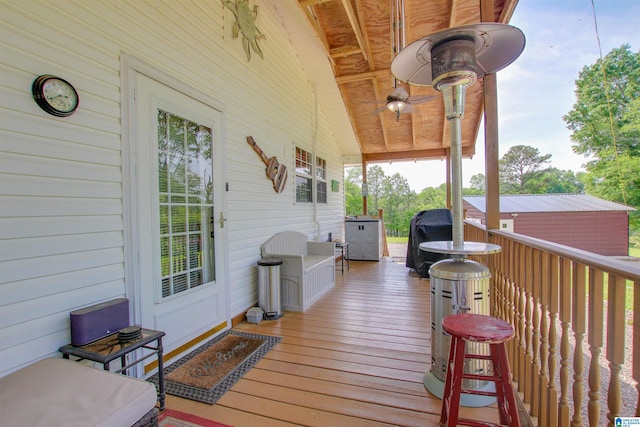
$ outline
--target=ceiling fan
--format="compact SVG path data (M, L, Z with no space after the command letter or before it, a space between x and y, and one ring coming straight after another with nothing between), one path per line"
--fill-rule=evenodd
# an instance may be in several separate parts
M386 100L376 100L375 103L382 103L386 104L375 112L379 113L385 110L388 110L396 114L396 121L399 121L400 115L402 113L408 113L413 112L413 104L417 104L425 102L437 96L438 95L430 96L409 96L408 92L403 87L399 86L387 96Z

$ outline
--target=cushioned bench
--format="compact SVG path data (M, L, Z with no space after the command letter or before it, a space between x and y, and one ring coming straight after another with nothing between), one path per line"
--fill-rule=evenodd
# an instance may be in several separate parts
M59 358L44 359L10 374L0 379L0 415L2 425L32 427L44 426L87 427L157 426L157 414L155 408L157 397L155 386L149 382L87 366L76 362Z
M283 262L281 269L281 301L283 310L301 312L307 309L328 291L335 286L335 242L310 242L305 234L295 231L286 231L275 234L261 246L261 254L263 258L270 257L280 258Z

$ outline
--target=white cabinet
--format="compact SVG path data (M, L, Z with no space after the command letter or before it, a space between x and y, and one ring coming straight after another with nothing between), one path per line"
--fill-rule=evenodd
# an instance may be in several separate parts
M364 220L351 220L345 221L345 239L349 244L349 256L350 260L362 260L379 261L382 257L383 251L382 228L381 221L376 219L368 219Z

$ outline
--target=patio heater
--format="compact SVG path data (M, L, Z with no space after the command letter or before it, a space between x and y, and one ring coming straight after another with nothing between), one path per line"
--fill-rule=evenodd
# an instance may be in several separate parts
M451 258L440 261L432 265L429 271L431 279L432 368L424 376L424 386L433 394L442 398L447 367L450 339L442 330L441 322L445 315L470 311L480 314L489 314L489 285L490 273L487 267L477 262L467 259L468 255L485 255L499 252L501 248L497 245L478 242L464 242L461 156L461 123L464 113L466 88L474 84L479 77L496 72L513 62L524 50L525 36L518 28L499 23L481 23L451 28L419 39L400 52L392 62L391 71L395 78L413 85L430 86L443 93L446 117L450 127L450 151L452 195L452 241L423 242L419 246L422 251L449 254ZM486 406L496 400L492 397L463 394L460 403L465 406ZM489 367L486 361L469 361L465 367L465 372L486 374ZM492 387L492 383L465 379L464 388L481 389ZM469 350L478 353L484 350L473 349Z

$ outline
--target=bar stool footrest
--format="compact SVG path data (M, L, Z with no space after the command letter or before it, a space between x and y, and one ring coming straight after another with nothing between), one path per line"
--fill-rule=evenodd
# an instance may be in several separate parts
M475 354L465 353L465 356L463 356L467 359L471 359L486 360L491 361L492 359L491 355L487 355ZM487 343L483 343L481 344L485 344Z
M503 381L503 378L493 375L485 375L475 374L463 373L462 378L465 379L477 380L486 381L499 382Z
M492 391L486 391L473 389L461 388L461 393L466 394L497 397L497 393Z
M457 424L460 425L468 426L473 427L509 427L509 426L502 424L498 424L487 422L478 421L467 419L459 418Z

